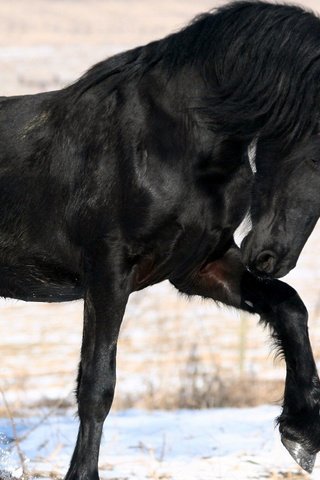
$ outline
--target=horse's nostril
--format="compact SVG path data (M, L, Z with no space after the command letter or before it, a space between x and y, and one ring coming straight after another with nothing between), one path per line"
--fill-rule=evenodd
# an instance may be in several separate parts
M255 266L258 271L268 273L273 273L276 262L276 258L275 254L271 251L265 251L261 252L257 257L255 262Z

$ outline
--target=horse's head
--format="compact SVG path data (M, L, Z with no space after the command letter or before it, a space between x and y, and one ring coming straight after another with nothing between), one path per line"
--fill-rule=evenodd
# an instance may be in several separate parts
M299 143L285 155L274 143L258 142L256 154L256 176L253 190L251 211L252 229L243 241L241 247L243 254L243 261L252 272L262 276L281 277L285 275L294 268L304 245L316 224L320 214L320 136L315 135L308 140Z

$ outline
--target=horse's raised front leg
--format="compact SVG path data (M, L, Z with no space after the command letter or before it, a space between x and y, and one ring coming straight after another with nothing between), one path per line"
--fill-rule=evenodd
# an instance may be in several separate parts
M235 247L228 251L224 257L209 263L197 272L187 282L183 280L171 279L172 283L182 292L192 295L200 295L253 313L257 313L261 316L261 320L270 326L278 348L283 352L286 363L287 372L282 413L278 419L282 442L299 465L310 473L314 465L316 454L320 449L320 418L319 414L320 400L320 384L309 340L307 323L308 317L305 306L293 288L278 280L261 280L246 271L242 264L239 250Z
M84 318L83 339L81 351L81 360L79 370L77 395L80 423L76 446L72 458L69 470L66 476L66 480L98 480L98 462L100 443L104 421L110 409L113 400L116 372L116 348L119 331L129 293L129 278L123 271L119 259L119 252L106 251L102 246L100 253L96 250L94 258L89 258L89 272L87 276L87 286L84 301Z

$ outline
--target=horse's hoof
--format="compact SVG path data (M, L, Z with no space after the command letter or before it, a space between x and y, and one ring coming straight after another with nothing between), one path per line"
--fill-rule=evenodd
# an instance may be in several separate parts
M293 458L302 469L311 474L313 470L316 458L316 454L310 453L296 441L290 440L282 436L281 435L281 440L283 444Z

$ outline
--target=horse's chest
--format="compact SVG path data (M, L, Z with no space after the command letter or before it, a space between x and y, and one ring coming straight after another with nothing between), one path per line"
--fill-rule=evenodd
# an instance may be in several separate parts
M232 239L233 230L227 228L223 228L208 221L207 217L202 218L198 215L192 222L183 221L177 222L169 228L165 229L158 237L154 238L152 246L148 244L147 253L141 256L135 267L136 269L134 279L134 290L138 290L152 284L157 283L172 276L179 276L188 275L203 264L210 255L214 252L218 255L223 253L229 246Z
M149 211L148 218L152 220L151 228L146 229L149 234L145 238L144 247L136 265L135 290L168 278L172 275L187 275L195 269L201 267L208 257L223 255L233 241L233 233L242 221L248 207L250 191L248 187L248 176L240 174L237 179L219 184L214 183L209 188L203 189L195 182L188 181L188 187L183 181L177 189L172 188L162 194L161 201L153 199L149 204ZM140 229L134 228L135 238L136 233Z

